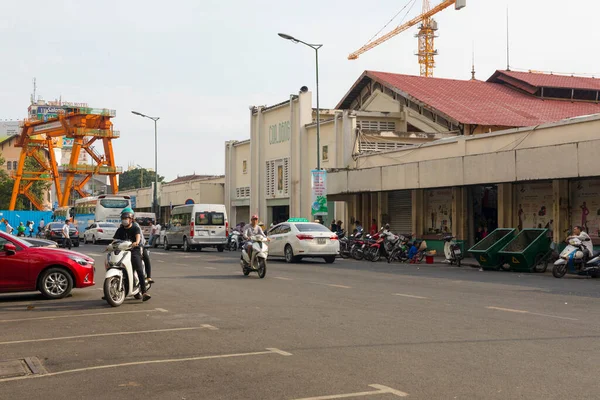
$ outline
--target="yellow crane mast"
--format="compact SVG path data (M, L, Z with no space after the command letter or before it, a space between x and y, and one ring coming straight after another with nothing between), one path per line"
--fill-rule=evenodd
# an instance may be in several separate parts
M437 53L434 46L435 33L437 30L437 23L432 17L439 12L454 4L457 11L466 6L466 0L445 0L431 9L429 0L423 0L422 13L416 17L375 40L371 41L359 49L348 56L348 60L354 60L367 51L383 43L402 32L420 23L421 23L419 31L417 35L419 41L417 54L420 66L420 75L427 77L433 76L433 69L435 66L435 62L434 58Z

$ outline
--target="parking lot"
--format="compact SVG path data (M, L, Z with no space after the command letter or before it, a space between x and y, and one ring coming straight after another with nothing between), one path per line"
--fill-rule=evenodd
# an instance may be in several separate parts
M596 350L600 327L599 284L596 280L573 278L558 280L547 275L489 272L438 265L406 265L338 260L330 266L320 261L297 264L270 261L266 278L244 277L239 266L239 253L191 252L152 250L154 284L150 301L127 300L120 308L112 308L102 300L103 246L87 244L78 249L96 259L96 287L78 290L65 300L47 301L37 294L0 294L0 390L3 398L59 398L246 399L322 399L371 397L385 399L403 397L427 399L595 398L600 389L596 371L600 356Z

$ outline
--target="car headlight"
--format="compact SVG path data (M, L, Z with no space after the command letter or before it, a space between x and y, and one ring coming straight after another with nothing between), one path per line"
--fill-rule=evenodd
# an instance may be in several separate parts
M68 257L72 260L83 266L86 266L90 264L88 261L81 257L74 255L69 255Z

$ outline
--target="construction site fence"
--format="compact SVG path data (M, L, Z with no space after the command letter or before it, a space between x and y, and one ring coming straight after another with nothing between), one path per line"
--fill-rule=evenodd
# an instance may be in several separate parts
M34 221L34 237L37 233L37 228L41 219L43 218L46 224L52 221L52 211L26 211L22 210L16 211L0 210L0 220L7 220L9 224L13 227L15 236L20 222L26 225L28 221ZM6 226L3 221L0 225L0 229L6 233ZM27 236L29 233L27 231Z

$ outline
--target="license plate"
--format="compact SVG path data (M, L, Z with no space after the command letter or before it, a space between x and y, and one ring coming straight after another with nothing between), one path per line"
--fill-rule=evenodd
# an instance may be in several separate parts
M326 239L324 238L317 238L317 243L321 245L327 244L326 243Z
M208 231L199 231L197 232L198 236L208 236Z
M459 249L455 249L454 252L456 254L461 254L461 250Z

